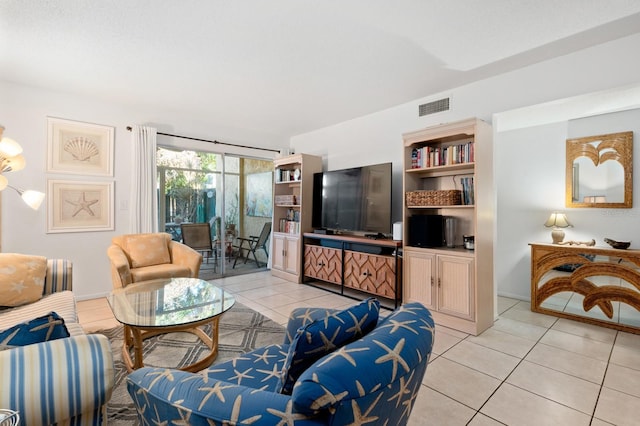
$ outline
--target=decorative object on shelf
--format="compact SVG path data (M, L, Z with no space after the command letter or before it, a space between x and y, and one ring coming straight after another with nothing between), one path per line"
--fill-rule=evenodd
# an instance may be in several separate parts
M114 229L113 212L114 182L94 182L80 181L48 180L48 191L51 202L49 203L47 229L47 233L77 232L106 231Z
M609 238L604 238L604 241L612 247L616 249L623 249L621 250L627 249L630 245L630 241L624 242L620 241L616 241Z
M15 187L8 184L8 180L4 173L22 170L26 166L26 162L22 154L22 147L15 141L7 137L3 137L4 127L0 126L0 192L8 187L16 191L27 205L36 211L40 206L45 197L44 193L32 190L24 190Z
M564 238L565 234L562 228L572 227L564 213L553 212L548 219L544 224L545 227L549 227L553 228L551 233L553 244L561 244Z
M580 245L591 246L595 246L595 239L592 239L588 241L576 241L570 240L572 241L565 241L558 244L562 245Z
M474 250L475 248L475 236L471 235L463 235L464 248L468 250Z
M47 171L55 173L65 173L91 175L113 176L114 128L109 126L86 123L63 119L48 117L48 154Z

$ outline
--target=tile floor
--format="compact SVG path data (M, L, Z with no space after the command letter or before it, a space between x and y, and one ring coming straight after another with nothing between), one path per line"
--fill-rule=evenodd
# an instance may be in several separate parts
M506 298L498 298L499 317L494 326L479 336L473 336L440 326L436 327L435 345L423 384L410 419L410 425L608 425L640 425L640 336L530 312L528 303ZM215 280L218 285L235 294L237 301L284 325L291 309L300 306L317 306L337 308L350 305L355 301L310 286L293 284L271 276L269 271ZM80 321L88 332L117 326L105 298L78 302Z

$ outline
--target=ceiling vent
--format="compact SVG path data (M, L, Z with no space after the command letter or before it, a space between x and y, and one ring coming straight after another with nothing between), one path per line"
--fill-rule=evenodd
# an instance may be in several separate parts
M419 117L420 117L440 112L447 111L450 109L450 97L445 98L419 105Z

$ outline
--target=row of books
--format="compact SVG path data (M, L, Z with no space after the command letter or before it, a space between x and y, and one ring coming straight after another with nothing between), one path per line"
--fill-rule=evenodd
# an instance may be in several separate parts
M473 177L464 177L460 179L462 190L462 205L475 205L474 190L474 184Z
M411 156L411 169L424 168L440 166L474 162L474 143L473 141L462 144L446 146L427 146L419 148L413 148Z
M292 221L288 221L285 219L280 219L279 226L279 232L285 233L298 234L300 233L300 222Z

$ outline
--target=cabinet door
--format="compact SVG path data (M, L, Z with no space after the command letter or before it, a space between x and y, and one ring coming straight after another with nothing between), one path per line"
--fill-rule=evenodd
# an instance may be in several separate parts
M436 287L434 282L435 278L435 269L436 263L434 254L404 250L404 257L405 272L404 281L405 302L415 301L419 302L431 309L436 310L435 300L436 301L435 293Z
M285 271L296 275L300 273L300 259L299 238L291 237L287 236L285 239L284 246L285 250L284 257L284 269Z
M305 276L340 285L342 281L342 251L338 249L324 247L312 245L305 245L304 272Z
M272 255L272 268L279 270L285 270L285 238L282 234L274 233L272 235L273 244Z
M473 320L475 315L474 308L474 286L473 259L465 257L448 256L440 255L438 259L438 311L444 313L467 319Z
M345 254L345 278L344 285L348 287L384 297L395 299L395 258L391 256L383 256L357 252L347 251Z

